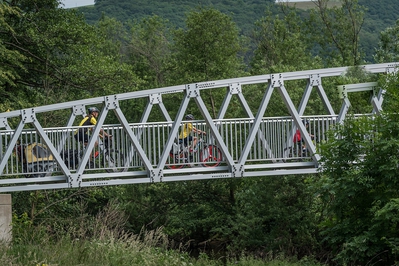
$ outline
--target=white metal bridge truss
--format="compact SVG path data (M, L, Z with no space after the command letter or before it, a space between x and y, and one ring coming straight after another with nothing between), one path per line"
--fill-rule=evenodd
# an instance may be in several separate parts
M342 102L341 111L336 115L323 87L323 79L344 75L348 67L332 68L254 76L221 80L131 92L0 113L0 177L0 192L84 187L189 180L301 174L317 173L320 157L317 151L318 143L326 140L326 132L335 124L343 121L350 107L348 92L373 91L369 113L377 113L381 110L383 91L378 88L376 83L347 84L338 88ZM197 152L186 151L180 152L183 145L176 145L178 138L189 104L193 100L202 115L201 119L193 121L194 126L207 133ZM74 134L78 128L75 124L85 115L87 108L94 105L102 107L96 126L91 132L92 136L86 147L75 140ZM201 91L223 89L227 91L216 117L212 117L201 96ZM123 101L146 99L147 105L143 112L141 121L133 123L121 108ZM279 93L290 115L285 117L264 117L274 91ZM325 108L326 114L314 116L304 116L305 109L309 101L313 88L316 90ZM264 92L257 111L252 111L243 93L246 87L255 85L261 87ZM299 106L295 106L284 83L293 80L307 80ZM70 113L64 127L49 128L42 126L45 116L57 111L61 111ZM237 98L246 114L246 118L224 119L233 96ZM394 73L399 63L387 63L361 66L367 73ZM164 104L162 96L169 96L173 94L180 95L180 107L173 120ZM148 122L153 106L159 106L166 121ZM307 148L295 147L293 136L298 128ZM98 137L101 128L113 136L112 142L107 143ZM115 124L103 123L112 113L119 123ZM308 127L303 124L304 119L310 123ZM315 135L316 142L312 141L311 135ZM97 158L91 159L96 153L100 154ZM9 124L16 124L15 129Z

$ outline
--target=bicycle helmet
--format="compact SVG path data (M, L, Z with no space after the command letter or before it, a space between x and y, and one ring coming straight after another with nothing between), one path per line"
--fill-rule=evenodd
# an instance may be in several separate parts
M185 118L188 120L194 120L195 119L193 115L192 114L188 114L188 116L187 114Z
M91 114L94 112L98 112L99 114L99 109L96 107L91 107L89 108L88 109L88 113Z

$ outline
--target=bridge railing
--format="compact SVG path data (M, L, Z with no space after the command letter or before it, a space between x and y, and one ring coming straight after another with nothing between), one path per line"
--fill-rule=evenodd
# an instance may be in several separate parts
M275 162L281 160L303 159L304 154L298 151L294 154L289 154L290 150L294 145L293 138L296 130L296 126L291 117L273 117L271 118L264 118L261 123L260 128L256 135L256 138L247 159L247 162ZM220 132L225 141L225 143L233 157L234 161L238 161L241 154L241 151L244 146L253 123L252 119L233 119L229 120L224 120L220 128ZM303 120L309 122L308 133L314 136L314 145L318 146L318 144L326 140L326 132L336 124L337 116L326 115L326 116L303 117ZM310 158L311 154L306 152L306 157Z
M293 139L296 127L291 117L274 117L270 118L263 118L250 151L245 161L249 164L268 164L283 161L287 163L300 159L311 159L311 153L304 153L300 150L293 151L294 144ZM61 171L61 169L51 153L46 149L46 145L35 129L25 129L19 137L13 154L4 170L4 175L23 175L27 177L37 177L48 176ZM157 167L159 159L164 152L168 153L171 151L164 151L165 143L171 138L178 142L180 131L174 136L170 136L172 122L157 122L154 123L130 124L130 127L137 138L140 145L153 167ZM45 128L44 131L71 172L76 172L86 148L73 137L78 127ZM239 119L233 119L213 120L235 164L240 160L241 153L245 145L254 120L250 118L243 118ZM112 143L105 147L109 150L118 151L123 161L113 167L132 171L143 169L143 164L140 156L136 151L129 135L120 125L104 125L103 129L112 136ZM326 115L322 116L303 117L309 124L308 133L315 136L314 143L317 149L319 143L326 141L326 132L336 124L337 116ZM1 130L0 135L0 149L2 158L13 134L11 130ZM207 132L207 142L218 146L206 124L202 121L193 121L193 125L202 131ZM105 170L106 166L102 164L101 159L92 159L93 164L87 163L85 171L94 171ZM88 152L93 156L97 153L101 155L104 151L104 144L102 139L97 137L98 145ZM199 157L193 156L193 163L199 163ZM166 165L174 164L174 161L167 160Z

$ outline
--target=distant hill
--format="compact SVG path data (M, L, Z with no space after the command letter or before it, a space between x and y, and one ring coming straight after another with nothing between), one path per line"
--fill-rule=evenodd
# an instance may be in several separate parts
M210 6L230 15L245 35L249 35L254 26L255 21L259 20L265 13L266 8L269 7L277 12L277 7L274 0L197 0L193 1L187 0L137 0L133 1L129 0L121 0L117 1L109 0L97 0L94 6L77 8L82 12L89 23L94 23L99 20L102 14L115 18L123 22L131 20L138 20L145 16L156 15L168 20L177 27L184 27L185 14L199 6ZM368 9L365 17L365 22L361 34L361 46L364 50L366 54L366 59L371 62L375 47L377 48L380 32L390 26L394 25L395 21L399 19L399 12L396 11L398 0L358 0L360 4L364 6ZM300 3L296 3L296 6L305 9L309 7L315 3L304 2ZM332 4L337 3L339 0L330 0Z
M200 6L210 6L232 16L233 19L244 33L248 33L253 27L254 22L263 16L267 6L275 7L274 0L194 0L150 0L137 0L133 1L129 0L121 0L117 1L107 0L97 0L94 8L88 7L83 7L79 8L84 14L89 23L94 23L100 18L102 13L108 16L116 18L122 22L130 20L140 19L145 16L149 16L155 14L169 21L178 27L183 27L186 13Z
M281 4L286 5L292 7L297 7L295 8L306 10L311 9L315 7L315 2L310 0L311 1L297 1L297 2L294 0L276 0L275 3L277 4ZM340 1L338 0L331 0L328 2L328 6L331 7L337 7L342 5Z

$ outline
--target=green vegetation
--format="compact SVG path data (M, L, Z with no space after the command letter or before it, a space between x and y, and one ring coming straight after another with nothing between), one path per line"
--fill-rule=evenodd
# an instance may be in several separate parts
M399 126L397 115L391 115L398 110L398 74L380 77L380 85L386 89L386 113L373 121L349 121L334 133L342 137L325 144L323 170L317 176L297 176L177 182L53 191L13 192L13 241L1 249L2 265L297 265L398 265L398 249L398 140ZM118 93L185 83L251 75L360 64L367 61L360 48L359 25L368 14L356 0L345 0L340 8L314 10L305 17L302 10L284 8L276 13L275 6L263 9L264 1L221 1L212 5L204 1L201 7L190 10L181 20L181 27L162 16L149 14L144 1L136 1L138 11L147 15L128 20L101 15L90 23L76 10L57 9L58 1L0 1L0 108L4 111ZM397 35L399 24L392 23L383 32L375 57L378 62L397 59ZM250 4L260 15L251 26L254 31L250 39L238 26L237 17L221 10L222 4L236 9L236 14ZM359 82L367 81L369 76L355 67L347 76L328 79L323 85L335 108L340 107L334 87L344 80ZM257 110L264 88L254 85L245 92L251 110ZM125 114L131 123L140 121L145 102L135 101ZM205 103L214 117L222 97L218 91L209 91ZM183 10L188 1L151 1L151 6L162 8L166 15L174 5ZM118 10L122 16L132 3L119 6L104 0L97 1L94 9L102 7ZM178 109L176 95L165 95L164 104L172 114ZM281 101L272 99L266 115L282 115ZM62 113L54 113L45 118L45 125L58 126ZM300 102L299 83L292 81L290 94L295 102ZM321 105L313 97L306 114L318 113ZM232 101L231 108L226 116L238 117L245 116L233 107L240 103ZM161 114L153 112L149 120L159 121ZM364 100L360 97L352 102L362 108ZM189 105L190 112L198 112L194 105Z
M274 256L268 255L263 259L256 258L244 255L239 257L226 255L220 258L214 258L202 252L195 257L190 256L186 251L188 243L172 249L173 244L162 228L151 230L142 230L135 234L125 231L128 219L122 212L122 205L112 200L97 215L90 217L82 213L82 217L77 217L66 222L67 218L50 222L55 227L49 228L49 221L44 221L39 225L34 225L26 215L19 217L14 217L13 228L14 236L12 245L0 245L0 264L5 265L43 265L47 266L54 265L72 266L77 265L175 265L216 265L247 265L316 266L321 265L314 260L306 257L300 260L287 258L283 255ZM84 213L88 212L87 208Z
M96 1L95 7L82 7L77 9L85 15L85 17L90 24L95 24L101 17L103 13L122 22L140 20L145 17L156 15L169 21L177 27L184 27L184 21L187 13L199 7L210 7L218 10L232 17L233 21L236 23L243 34L249 37L251 37L255 22L265 16L266 9L271 9L273 14L281 14L280 6L275 4L275 0L226 0L222 1L212 0L184 0L174 1L156 0L148 1L144 0L132 1L126 0L117 2L110 0ZM397 2L393 0L359 0L358 4L365 7L364 22L360 25L362 30L358 33L361 37L359 44L366 60L370 62L374 62L373 56L375 48L378 47L379 33L388 27L394 24L399 17L396 11ZM317 6L313 2L315 2L319 5L335 6L338 7L345 1L339 0L316 0L311 3L297 3L293 6L302 9L307 6L313 8ZM319 30L315 26L312 30Z

